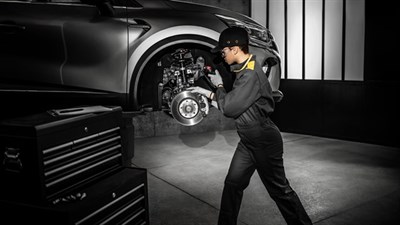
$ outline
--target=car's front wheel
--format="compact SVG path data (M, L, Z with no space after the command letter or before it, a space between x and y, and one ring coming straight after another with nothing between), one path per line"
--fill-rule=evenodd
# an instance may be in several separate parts
M200 86L210 90L213 88L207 79L207 74L213 72L220 65L216 56L210 53L210 48L205 46L189 44L183 44L172 46L165 49L152 57L145 66L139 80L137 95L137 102L141 109L147 111L157 111L162 110L167 112L182 125L191 126L200 122L208 113L210 104L207 98L190 92L188 88L195 86Z

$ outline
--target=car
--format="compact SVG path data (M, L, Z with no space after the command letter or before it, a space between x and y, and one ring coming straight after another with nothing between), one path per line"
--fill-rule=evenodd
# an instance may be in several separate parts
M207 115L211 106L205 97L191 93L188 88L196 85L212 89L206 75L216 69L220 72L229 92L233 82L233 76L219 54L213 54L209 51L217 44L220 32L230 26L242 26L248 31L250 39L250 51L256 56L271 84L276 101L279 102L283 95L279 90L281 74L281 61L278 47L270 31L249 17L226 9L181 1L163 0L35 0L31 1L7 0L0 0L0 94L5 106L12 104L31 106L35 104L50 107L70 107L76 105L86 105L101 104L122 106L124 111L139 112L166 111L182 125L191 126L195 125Z

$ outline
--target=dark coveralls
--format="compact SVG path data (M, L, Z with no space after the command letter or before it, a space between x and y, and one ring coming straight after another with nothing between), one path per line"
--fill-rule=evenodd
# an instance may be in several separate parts
M262 72L261 68L255 60L255 56L251 56L250 59L243 63L231 66L231 70L236 73L236 78L234 82L232 91L227 94L223 87L219 87L216 92L216 99L219 108L225 116L230 117L235 119L235 123L240 140L232 159L228 173L226 177L221 202L218 225L236 225L244 190L249 185L250 179L256 169L270 196L276 203L287 224L292 225L297 225L312 224L312 223L298 197L294 190L290 186L285 174L283 163L283 141L279 130L275 124L270 120L269 115L274 111L274 101L272 97L272 90L266 75Z

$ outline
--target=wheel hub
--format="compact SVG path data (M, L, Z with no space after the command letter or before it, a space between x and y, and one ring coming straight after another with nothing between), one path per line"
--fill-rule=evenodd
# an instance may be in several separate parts
M174 97L171 103L171 113L175 120L176 120L181 124L187 126L192 126L198 124L208 113L209 107L207 99L203 96L189 92L190 91L183 91Z

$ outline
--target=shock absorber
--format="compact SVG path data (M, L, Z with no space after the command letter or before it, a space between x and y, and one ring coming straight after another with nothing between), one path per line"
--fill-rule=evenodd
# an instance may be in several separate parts
M179 51L179 56L180 70L182 79L182 83L185 84L186 84L186 73L184 54L186 54L182 48L180 52Z

